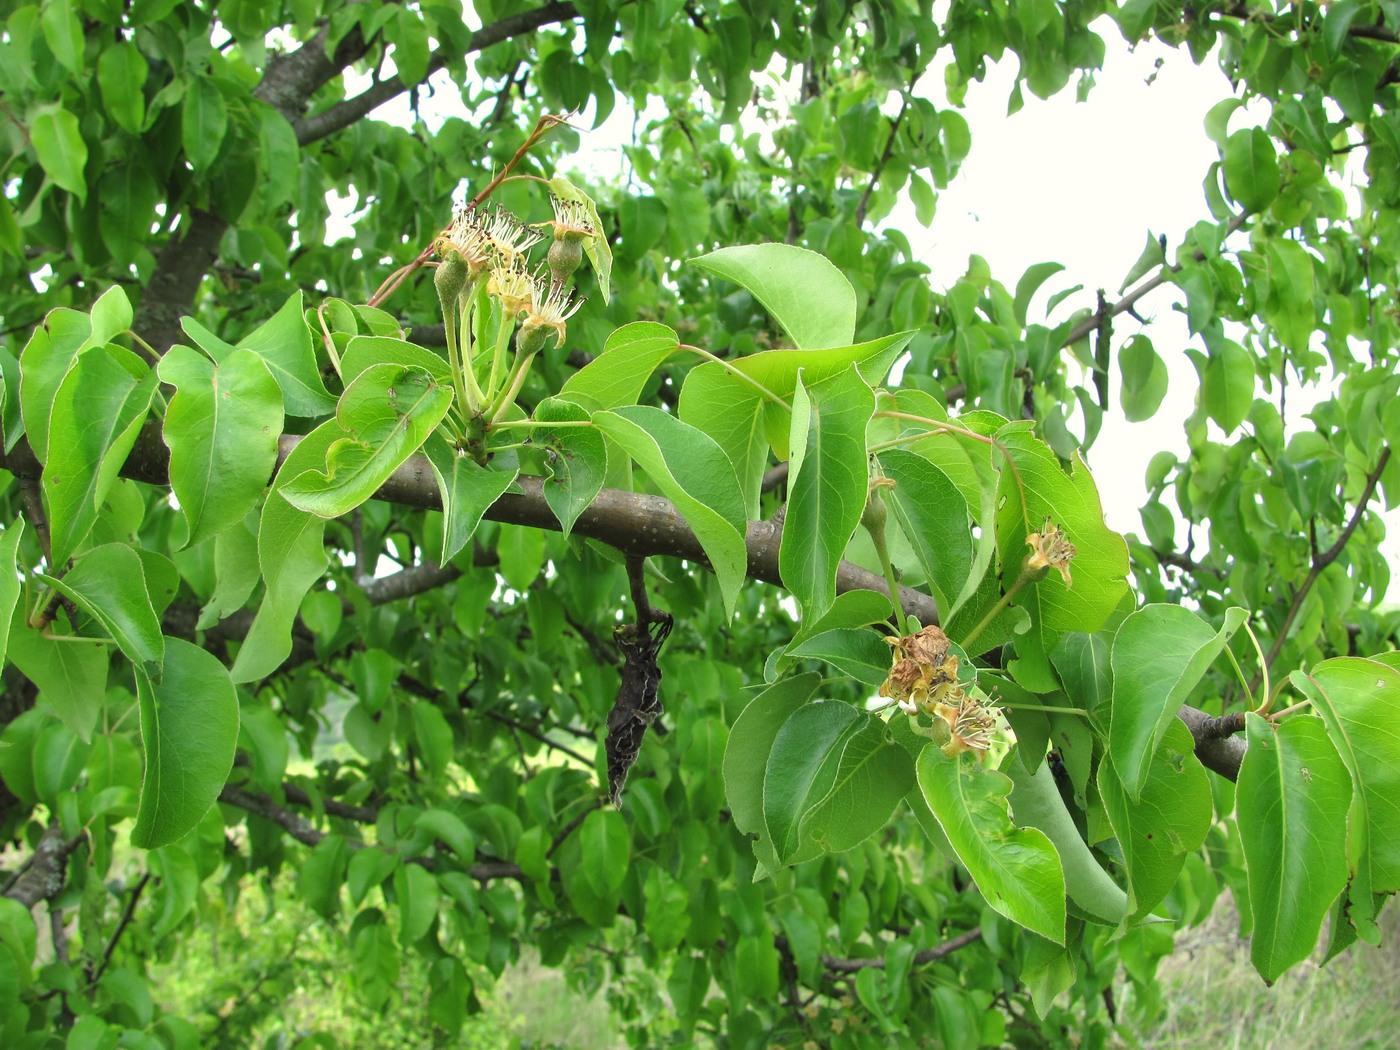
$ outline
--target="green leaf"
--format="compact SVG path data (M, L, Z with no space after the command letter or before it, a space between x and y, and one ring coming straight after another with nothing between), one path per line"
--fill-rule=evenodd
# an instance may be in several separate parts
M430 701L420 700L414 703L412 709L412 720L415 745L429 780L437 780L444 773L454 753L454 739L452 730L441 710Z
M188 526L187 546L200 542L243 520L265 490L276 467L277 445L284 423L280 390L263 360L248 350L234 351L216 366L193 350L177 344L164 355L158 367L161 380L178 388L167 409L164 425L164 440L170 448L170 482Z
M890 648L879 635L868 629L836 628L817 633L785 651L785 658L809 658L822 660L867 686L878 686L887 678L891 664Z
M1227 610L1221 629L1217 632L1197 614L1177 605L1150 604L1129 615L1120 626L1112 648L1113 698L1109 711L1108 751L1130 801L1140 803L1150 763L1176 713L1248 614L1238 607Z
M591 197L576 187L565 177L557 175L548 182L551 193L562 200L577 202L583 206L593 231L593 235L585 239L583 246L594 269L603 303L609 302L612 264L612 254L604 224Z
M926 746L916 760L917 779L924 798L963 865L968 869L987 903L1004 916L1060 945L1065 942L1066 903L1065 881L1058 854L1049 839L1040 830L1018 828L1011 823L1006 799L1013 785L1004 773L988 770L969 757L949 759L935 747Z
M366 370L376 365L387 364L418 367L428 372L436 380L443 383L451 383L451 371L449 363L439 354L411 342L393 337L356 335L350 338L341 356L340 373L343 382L347 387Z
M88 147L81 134L78 118L57 103L42 105L32 112L29 123L29 136L41 166L50 179L61 188L72 193L82 202L86 201L87 187L83 172L88 158Z
M51 639L28 625L23 604L16 604L10 623L7 654L11 662L32 682L65 724L85 742L91 740L106 689L109 659L107 646L103 644Z
M104 107L115 123L124 130L134 135L141 132L145 118L144 87L148 77L148 64L137 46L128 40L119 40L104 49L98 60L97 79Z
M630 838L626 823L616 809L594 809L585 819L577 832L582 850L582 868L584 876L599 898L609 898L618 891L626 878L631 857Z
M840 270L817 253L791 245L771 243L728 247L691 260L691 264L747 288L781 326L797 348L813 350L840 347L853 342L856 311L856 293Z
M438 434L431 434L422 446L433 470L444 507L444 516L441 560L444 565L459 553L470 540L486 510L509 489L516 476L516 470L503 471L481 466L475 460L454 448Z
M830 853L851 849L886 827L898 803L915 787L913 759L905 748L892 740L884 721L865 713L856 731L844 744L833 781L820 801L808 808L802 818L799 839Z
M263 508L258 535L259 562L267 591L232 667L232 679L238 683L250 682L267 676L286 659L292 649L291 628L306 591L325 573L326 555L323 545L325 519L296 509L281 496L281 488L287 480L324 461L328 448L344 434L335 420L328 420L300 441L285 460Z
M1179 719L1173 719L1152 757L1139 804L1130 800L1111 761L1099 762L1097 783L1102 800L1122 853L1128 876L1130 921L1138 921L1152 911L1170 892L1184 867L1186 856L1201 848L1214 816L1208 779L1204 768L1194 754L1194 742L1188 729Z
M800 408L794 404L793 446L802 449L801 458L792 460L787 517L779 553L781 579L802 606L804 619L820 617L834 601L838 566L864 512L869 486L865 430L874 410L874 395L866 381L853 368L812 387L802 387L810 396L808 415L799 417Z
M1266 318L1274 327L1281 342L1289 349L1300 353L1307 351L1317 324L1314 300L1315 282L1313 258L1302 245L1290 240L1276 238L1269 241L1266 249L1269 283L1269 292L1265 310Z
M1097 922L1114 925L1122 921L1128 910L1128 895L1099 864L1076 827L1058 787L1049 763L1041 762L1034 772L1028 770L1025 763L1013 758L1003 764L1003 770L1011 779L1013 786L1009 799L1016 824L1023 828L1034 828L1044 832L1059 854L1067 895L1082 911Z
M136 822L131 831L132 845L150 850L180 839L196 825L216 800L232 767L238 735L239 709L236 691L227 671L215 656L180 638L167 638L163 679L157 684L138 671L137 684L145 768Z
M1036 292L1048 278L1065 269L1064 264L1053 262L1037 263L1028 268L1017 284L1013 308L1017 322L1022 326L1026 326L1029 305Z
M211 166L218 155L228 128L228 110L222 92L211 77L204 75L195 75L187 80L182 112L182 140L186 156L196 172L203 172Z
M1400 738L1393 729L1400 721L1400 670L1377 661L1354 658L1325 660L1309 674L1294 672L1291 681L1311 698L1337 750L1352 776L1353 794L1348 818L1347 859L1355 874L1352 893L1393 893L1400 889Z
M867 716L850 705L840 701L818 700L797 709L779 729L768 757L762 792L764 823L779 863L784 865L817 853L802 837L802 821L812 809L826 797L833 785L841 753Z
M1239 771L1236 793L1236 818L1248 873L1250 911L1254 919L1250 959L1267 984L1311 954L1331 904L1345 887L1349 876L1346 854L1347 815L1352 799L1351 776L1332 743L1323 722L1315 717L1293 717L1273 726L1254 713L1246 714L1247 749Z
M636 404L653 371L679 350L679 339L673 329L655 322L639 321L620 327L607 338L602 353L568 378L558 396L594 410L622 407Z
M722 766L727 799L735 826L744 835L758 836L768 848L762 853L755 847L761 861L771 870L777 866L776 858L768 865L763 854L772 854L763 812L763 787L768 758L779 730L795 712L806 705L820 683L820 676L810 671L776 683L763 691L745 706L729 735Z
M305 857L300 867L298 883L301 898L313 911L329 920L334 919L339 909L340 891L345 879L348 849L344 838L337 834L327 834Z
M302 291L293 293L275 315L233 347L216 338L200 340L199 344L219 364L236 349L250 350L263 359L281 388L286 412L296 417L318 417L334 409L337 402L326 390L320 375L305 315ZM191 318L181 323L190 332Z
M1221 340L1217 346L1213 347L1202 377L1200 396L1208 414L1229 436L1245 420L1254 401L1255 375L1255 358L1238 344L1229 340Z
M124 655L155 683L161 680L166 643L147 586L142 560L129 545L118 543L109 543L86 552L62 578L39 576L102 626L117 643Z
M594 414L594 423L639 463L666 497L671 500L694 531L715 572L721 591L727 616L731 617L747 571L746 526L743 499L733 467L723 450L710 437L661 410L646 406L631 406Z
M1100 721L1106 721L1112 686L1110 663L1110 650L1111 638L1102 633L1065 632L1048 654L1063 684L1066 693L1074 705L1081 708Z
M400 915L399 944L406 948L425 936L436 917L440 895L437 881L432 874L419 864L404 863L394 872L394 884Z
M543 487L546 500L560 522L564 536L568 536L577 518L592 502L602 488L607 468L607 450L602 434L591 426L573 426L552 428L545 426L534 431L534 444L547 450L550 478L545 481ZM536 407L533 418L539 423L568 422L587 422L591 416L585 409L569 401L551 397L543 400Z
M24 426L30 445L40 463L46 463L48 458L48 438L53 407L57 391L73 362L91 334L91 318L86 314L66 308L51 310L45 317L43 325L36 329L20 355L21 370L20 397Z
M1227 189L1233 199L1249 212L1262 212L1278 195L1281 184L1281 175L1272 141L1265 129L1256 127L1239 130L1230 135L1224 147L1224 170Z
M70 0L45 0L41 7L41 24L44 37L55 58L72 74L83 74L85 44L82 24L74 12Z
M1140 422L1151 418L1161 405L1168 388L1167 366L1146 336L1134 335L1123 347L1118 357L1122 381L1121 390L1121 401L1125 417L1130 422Z
M890 449L879 454L880 471L896 484L882 493L884 500L890 505L922 568L941 611L950 610L954 598L959 594L971 571L973 552L967 502L947 474L926 458L905 449Z
M53 566L62 567L94 525L102 503L136 441L157 386L156 374L127 351L111 345L91 349L77 359L57 389L50 421L51 444L41 484L49 507Z
M10 626L19 600L22 569L18 562L18 545L24 533L24 518L17 518L0 536L0 667L5 663Z
M370 498L404 461L418 449L446 415L452 400L452 388L435 380L429 372L415 366L380 364L364 370L341 396L335 419L345 433L329 446L324 467L314 467L290 479L280 492L295 507L328 519L344 515Z

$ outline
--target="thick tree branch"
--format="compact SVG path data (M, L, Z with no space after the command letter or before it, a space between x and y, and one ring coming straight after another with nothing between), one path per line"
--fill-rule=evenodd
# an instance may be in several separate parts
M669 500L653 495L604 488L576 521L572 533L602 541L628 555L680 557L709 568L709 562L693 530ZM486 512L487 519L554 531L562 528L543 495L544 479L524 474L516 480L517 491L504 494ZM418 453L407 460L375 494L375 499L433 510L443 509L435 478L427 458ZM746 537L748 577L783 587L778 561L783 525L779 520L748 522ZM168 485L168 450L155 433L144 433L120 473L128 478L158 485ZM843 560L837 571L837 591L870 590L890 595L883 577ZM925 625L939 623L939 610L932 596L901 586L899 598L905 614L915 616ZM0 467L21 478L39 475L41 468L23 438L8 454L0 454ZM302 438L284 434L279 440L279 465ZM1233 778L1239 768L1236 762L1233 772L1221 774Z
M407 83L401 77L395 76L376 82L360 94L336 104L324 111L296 120L293 124L299 143L303 145L317 140L353 124L381 105L415 86ZM547 25L577 17L578 13L572 2L553 2L533 10L520 12L483 27L474 34L466 53L474 53L500 42L535 30ZM444 67L456 52L447 48L440 48L430 56L426 77Z

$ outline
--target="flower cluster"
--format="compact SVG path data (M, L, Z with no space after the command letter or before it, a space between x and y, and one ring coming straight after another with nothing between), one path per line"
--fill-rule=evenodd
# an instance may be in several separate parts
M893 651L892 667L879 695L895 700L901 710L910 715L925 714L946 724L948 732L946 743L938 736L945 754L952 756L968 750L985 751L990 745L992 732L997 724L995 713L965 691L958 683L959 657L951 651L951 642L939 627L930 625L911 635L885 639Z
M459 206L449 227L437 240L434 247L448 270L464 264L467 278L461 283L462 295L484 276L487 293L498 300L506 314L513 319L525 318L521 331L520 349L533 353L543 349L545 336L551 332L561 345L566 337L566 321L579 309L583 300L576 300L559 277L556 266L547 271L543 266L531 273L527 252L544 238L542 233L522 223L515 215L499 207L489 212ZM539 225L554 227L555 243L575 241L594 232L582 204L553 198L556 221Z

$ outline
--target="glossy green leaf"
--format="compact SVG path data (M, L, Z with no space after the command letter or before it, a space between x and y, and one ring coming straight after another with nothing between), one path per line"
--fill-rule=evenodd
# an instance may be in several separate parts
M179 840L197 824L218 797L232 766L238 736L239 706L235 689L227 671L214 655L180 638L167 638L163 677L157 685L138 672L137 687L145 768L136 822L131 831L131 842L140 848L151 849Z
M336 420L328 420L300 441L285 460L262 511L258 537L259 564L267 587L263 600L232 667L232 679L238 683L251 682L269 675L286 659L292 649L291 629L303 597L326 570L326 556L323 543L326 520L294 508L280 493L285 480L323 463L329 447L344 435Z
M1057 851L1042 831L1013 826L1006 802L1013 783L1002 773L984 768L968 755L959 760L946 758L936 747L925 747L916 760L917 781L925 800L958 857L971 874L988 905L1006 917L1060 945L1065 941L1066 905L1065 880Z
M816 855L809 842L803 840L801 823L811 810L824 800L832 789L844 746L857 732L867 716L850 705L839 701L819 700L800 707L779 729L767 760L762 792L764 823L780 864L789 864L798 856Z
M236 349L250 350L264 360L281 389L286 414L300 417L315 417L323 415L336 407L336 401L326 390L320 374L313 348L311 333L306 322L303 293L297 290L271 318L238 342L236 348L220 340L203 339L198 344L219 364ZM189 332L191 318L181 322Z
M1105 632L1090 634L1079 632L1064 632L1049 655L1071 702L1102 721L1106 721L1112 686L1110 659L1112 638Z
M1168 373L1166 365L1147 337L1143 335L1133 335L1118 353L1121 378L1120 399L1126 419L1131 422L1145 421L1155 415L1168 390Z
M41 730L35 740L33 751L33 774L35 793L52 811L60 807L60 796L72 791L89 757L92 744L81 741L75 732L62 723L50 723Z
M602 434L591 426L566 426L553 428L546 426L534 431L534 445L546 449L550 476L542 485L546 500L560 522L564 535L568 536L577 518L592 502L602 488L607 468L607 450ZM578 405L558 398L546 398L535 407L534 418L538 423L587 422L591 415Z
M423 450L430 462L444 506L442 560L445 564L462 550L474 534L486 510L509 489L516 475L514 470L505 471L483 467L470 457L452 447L440 434L432 434L424 441Z
M450 364L439 354L404 339L373 335L355 335L346 345L340 359L340 376L347 387L366 370L376 365L387 364L418 367L428 372L437 381L448 384L451 380Z
M888 676L891 664L890 649L881 636L872 630L841 627L816 633L785 651L785 658L806 658L823 660L866 686L879 686Z
M1265 129L1256 127L1237 130L1229 136L1224 148L1224 169L1226 184L1231 196L1245 209L1252 212L1262 212L1278 195L1281 183L1281 175L1272 140Z
M59 187L73 194L81 201L86 201L87 191L84 169L88 159L88 148L81 133L78 118L56 102L39 107L31 113L29 120L29 135L40 164L50 179Z
M731 616L747 570L746 529L743 501L732 465L723 450L709 437L658 408L635 406L597 413L593 423L618 443L643 469L686 519L711 563L720 586L727 616Z
M1048 763L1040 763L1034 772L1029 771L1023 762L1012 760L1003 764L1003 771L1011 780L1013 785L1009 800L1014 821L1018 827L1039 829L1050 840L1059 856L1067 895L1085 914L1098 922L1116 926L1128 912L1128 895L1100 865L1075 825Z
M131 134L139 134L145 119L145 104L144 89L149 73L149 67L139 48L130 41L120 40L111 44L102 51L97 64L97 79L104 107L117 125Z
M1251 941L1251 960L1265 981L1271 983L1288 968L1310 956L1330 907L1347 883L1347 815L1352 799L1352 780L1321 719L1297 716L1274 726L1252 713L1246 715L1247 750L1240 768L1236 791L1236 817L1249 878L1249 902L1254 925Z
M770 872L780 866L769 838L763 810L763 788L768 759L779 731L793 714L808 703L820 682L820 676L810 672L780 681L763 691L745 706L729 735L722 766L727 800L735 827L743 834L756 837L755 852L761 864Z
M160 682L165 651L165 639L148 589L141 559L131 547L124 544L110 543L92 549L76 560L71 570L61 578L40 577L101 625L116 642L124 655L154 682Z
M246 350L234 351L217 366L193 350L177 344L164 355L158 367L161 380L178 388L165 413L164 438L171 450L170 481L187 524L190 546L243 520L266 489L276 466L277 445L284 423L281 392L262 358Z
M1185 725L1174 718L1154 753L1138 804L1130 800L1112 763L1104 760L1098 766L1098 789L1127 868L1130 921L1140 920L1158 906L1176 883L1188 855L1200 848L1215 815L1206 771L1194 754L1194 742Z
M889 449L879 454L879 468L894 484L894 488L882 490L882 497L890 508L908 540L930 585L940 610L951 610L953 600L961 591L972 568L973 544L966 501L957 487L940 468L925 458L905 449Z
M49 510L53 564L62 567L94 525L102 503L135 442L157 387L156 374L128 352L111 345L91 349L76 360L55 393L50 425L52 438L42 483Z
M620 889L626 877L631 857L630 838L626 823L619 812L612 809L596 809L585 818L577 833L582 850L583 874L599 897L609 897Z
M771 243L726 247L689 261L695 266L745 287L764 306L798 348L815 350L842 346L853 342L857 296L847 279L833 264L817 253L791 245Z
M853 848L885 827L902 798L915 787L914 763L908 751L892 739L884 722L870 715L864 715L856 731L844 744L834 778L825 795L802 815L799 839L828 852L840 852Z
M217 157L228 129L228 109L223 94L211 77L196 74L187 81L182 113L182 140L186 157L197 172L207 170Z
M325 518L337 518L365 502L424 441L444 418L452 402L452 388L435 380L427 371L416 367L382 364L369 367L352 382L340 399L336 419L344 434L329 446L324 466L303 471L280 488L283 497L295 507Z
M245 605L261 577L258 559L256 524L245 521L222 531L214 539L213 567L215 578L214 588L201 609L197 629L206 630Z
M1129 615L1119 628L1112 648L1113 698L1109 713L1108 752L1130 801L1139 804L1152 759L1176 713L1247 616L1244 609L1229 609L1218 632L1196 614L1176 605L1152 604Z
M638 321L619 328L609 336L600 354L568 378L558 396L595 410L635 405L653 372L679 350L679 339L672 329L656 322Z
M1353 893L1393 893L1400 889L1400 738L1393 728L1400 723L1400 670L1377 661L1354 658L1325 660L1306 675L1296 671L1291 680L1309 696L1327 728L1329 736L1351 774L1353 791L1348 820L1347 859L1354 873Z
M838 566L865 509L869 481L864 430L874 410L874 396L866 382L853 368L806 390L811 399L807 417L798 418L799 407L794 405L794 448L803 448L800 462L795 459L790 470L788 510L779 553L781 579L802 606L804 618L819 618L834 601ZM796 435L803 432L801 444Z
M40 327L35 330L20 355L21 371L20 398L25 431L30 445L40 463L46 463L48 458L48 437L55 396L71 365L91 334L91 321L89 315L65 308L49 311Z
M345 879L348 850L345 839L339 834L328 834L309 851L303 860L298 875L300 896L313 911L327 919L333 919L338 914L341 887Z

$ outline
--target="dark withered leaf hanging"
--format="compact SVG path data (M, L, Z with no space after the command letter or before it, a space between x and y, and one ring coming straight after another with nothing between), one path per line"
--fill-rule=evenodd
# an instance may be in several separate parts
M656 658L673 625L670 614L657 612L648 623L622 625L614 630L614 640L624 659L618 696L607 720L608 733L605 744L610 797L614 805L620 804L622 789L629 771L638 756L646 729L662 711L658 690L661 675Z

